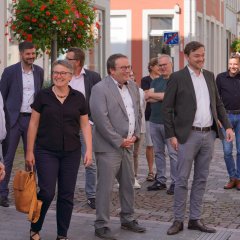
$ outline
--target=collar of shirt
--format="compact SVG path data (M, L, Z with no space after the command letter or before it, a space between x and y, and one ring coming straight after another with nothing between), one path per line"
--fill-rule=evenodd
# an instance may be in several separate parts
M117 81L112 77L111 77L113 81L118 87L118 88L122 89L123 84L124 85L128 85L128 81L122 84L118 84L120 83Z
M190 73L190 75L192 75L197 76L195 72L193 71L189 65L187 65L188 69ZM203 69L200 69L200 74L203 74Z
M79 75L73 75L73 76L74 79L78 79L82 77L82 76L86 74L85 70L83 67Z
M235 78L240 79L240 72L239 72L234 76L230 76L229 71L229 69L226 73L226 77L231 78Z
M22 73L27 74L32 74L34 70L34 66L32 64L31 71L28 72L24 71L22 64L21 63Z

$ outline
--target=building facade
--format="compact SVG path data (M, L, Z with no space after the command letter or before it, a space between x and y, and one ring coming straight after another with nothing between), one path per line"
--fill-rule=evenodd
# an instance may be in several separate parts
M186 64L183 51L186 43L193 40L202 42L206 48L206 68L212 71L216 74L226 69L227 58L230 53L230 45L233 39L238 35L237 30L237 13L239 6L239 0L224 1L222 0L177 0L160 1L138 0L111 0L111 28L110 32L111 44L111 53L120 52L129 56L133 66L133 69L137 76L138 80L143 76L148 74L147 67L150 58L155 57L159 54L163 53L167 53L172 56L174 64L174 71L178 70ZM174 37L173 33L178 34L179 41L171 41ZM166 33L172 33L169 37ZM167 44L172 42L172 45Z
M106 76L106 68L105 66L106 58L109 54L110 50L110 40L108 36L110 35L110 0L95 0L94 4L96 8L96 19L99 23L100 27L97 31L96 36L97 40L93 48L86 51L86 63L85 67L92 70L99 72L101 76ZM19 61L18 46L18 42L9 42L9 38L5 36L6 30L5 24L11 15L12 0L0 0L0 16L2 16L0 19L0 76L5 67L15 63ZM45 80L49 79L49 75L50 70L49 65L49 59L48 55L44 55L43 57L36 60L36 63L41 66L45 68Z

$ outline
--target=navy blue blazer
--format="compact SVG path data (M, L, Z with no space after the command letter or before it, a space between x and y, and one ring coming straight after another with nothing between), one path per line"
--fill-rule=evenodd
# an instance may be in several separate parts
M5 109L9 126L10 127L14 126L14 125L17 121L19 116L23 98L23 88L22 73L22 69L21 62L17 63L6 68L5 68L3 73L1 77L0 85L0 89L3 99L5 105ZM35 93L34 95L42 88L44 77L43 69L37 65L33 65L34 71L33 70L34 81Z
M92 71L85 69L84 68L85 72L84 79L85 91L85 95L86 103L89 117L91 120L91 115L90 111L89 102L90 97L92 88L95 84L101 81L101 78L99 74L93 71Z

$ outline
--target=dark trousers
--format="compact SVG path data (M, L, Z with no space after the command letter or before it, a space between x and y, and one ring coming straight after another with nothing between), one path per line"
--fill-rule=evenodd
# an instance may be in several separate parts
M19 118L15 125L12 128L8 129L7 137L5 141L3 143L3 155L6 174L5 178L4 179L0 184L0 195L3 196L8 196L9 192L9 190L8 185L10 180L13 163L16 151L17 148L21 137L22 137L23 145L24 149L24 153L26 153L27 139L27 132L30 119L30 116L19 116Z
M58 187L57 192L57 204L56 208L57 220L57 234L60 236L67 236L67 232L70 224L72 214L74 193L80 161L81 155L81 149L79 148L78 150L70 152L62 151L59 152L46 150L36 146L35 152L36 166L38 179L38 183L40 190L38 194L38 199L42 200L43 203L39 220L35 223L31 223L31 231L37 232L41 230L48 209L55 195L56 182Z

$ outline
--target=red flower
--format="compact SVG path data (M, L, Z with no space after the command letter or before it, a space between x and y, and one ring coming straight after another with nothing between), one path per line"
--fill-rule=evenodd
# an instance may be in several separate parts
M26 41L32 42L32 34L27 34Z
M84 24L84 22L83 21L79 21L78 24L79 26L83 26Z
M79 39L82 37L81 34L78 34L77 37Z
M96 23L96 28L99 29L100 29L100 25L97 21Z
M9 35L7 32L4 34L5 36Z
M32 18L31 20L33 23L37 22L37 19L36 18Z
M41 4L40 11L44 11L45 9L46 7L47 9L47 6L43 4L42 6Z
M52 20L56 20L54 21L58 20L58 17L54 15L52 19Z
M16 29L16 25L12 25L11 28L13 31Z
M28 21L29 21L31 20L30 16L27 15L23 17Z
M66 15L69 15L69 11L70 10L66 9L64 11Z
M49 16L52 14L48 11L46 11L46 15Z

